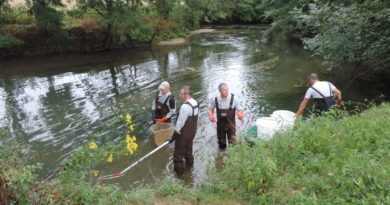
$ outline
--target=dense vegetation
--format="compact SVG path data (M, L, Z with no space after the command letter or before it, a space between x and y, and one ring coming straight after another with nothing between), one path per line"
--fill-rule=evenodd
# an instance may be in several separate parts
M42 54L56 52L82 51L86 52L113 48L146 45L156 41L185 36L189 31L198 28L200 24L217 23L270 23L270 28L264 33L263 40L270 39L275 32L283 32L292 36L301 38L306 48L312 50L315 54L323 57L330 66L335 66L345 63L351 63L360 67L385 70L390 66L390 2L385 0L317 0L313 1L293 0L282 0L278 1L264 0L153 0L77 0L75 7L64 8L64 4L58 0L29 0L27 6L11 7L8 0L2 0L0 4L0 55Z
M35 174L40 165L27 165L28 158L31 154L27 147L15 142L5 129L2 133L2 143L0 147L1 158L0 163L0 203L9 202L44 204L110 204L114 203L151 204L158 202L165 202L169 204L187 203L216 204L235 204L239 203L266 204L274 203L281 204L299 203L304 204L386 204L390 203L390 147L390 128L388 124L390 113L390 104L384 104L355 115L349 115L342 111L336 111L324 116L299 121L293 129L287 132L279 133L268 143L259 142L257 146L249 147L245 144L232 147L225 158L225 169L219 173L207 183L195 188L189 188L180 183L168 179L163 181L155 187L150 186L134 189L129 192L121 191L115 186L94 185L96 180L87 180L95 177L89 168L96 161L96 156L105 149L91 151L88 145L81 148L66 161L67 167L49 182L43 185L37 185Z

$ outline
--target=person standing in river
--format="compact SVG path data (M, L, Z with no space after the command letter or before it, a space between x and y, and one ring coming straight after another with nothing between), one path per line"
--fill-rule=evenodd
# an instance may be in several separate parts
M217 134L219 147L222 149L226 149L226 138L228 138L228 142L232 144L232 137L235 136L236 130L235 115L239 120L243 120L244 115L243 113L243 109L241 109L239 100L233 94L229 94L228 85L224 83L220 83L218 87L220 94L216 97L210 101L210 107L208 111L208 114L211 122L217 122ZM217 118L214 117L214 110L216 108Z
M336 88L332 83L325 81L319 81L318 74L313 73L308 76L308 80L311 86L307 91L304 98L301 103L297 112L294 117L296 117L302 114L310 98L314 98L315 100L314 113L319 114L329 110L334 107L340 107L342 102L341 91ZM338 96L337 97L337 105L334 100L334 95Z
M159 86L159 90L153 102L152 107L152 118L153 122L160 122L158 123L167 122L171 122L171 119L175 113L176 108L175 103L175 99L173 95L171 94L170 89L170 85L167 81L163 81Z
M175 140L175 149L173 158L174 166L174 170L179 178L183 175L185 168L190 169L193 167L194 160L193 153L193 140L195 136L197 128L197 124L199 111L199 107L197 101L192 98L192 89L188 86L183 86L180 90L180 98L184 101L179 110L179 113L175 128L174 129L174 133L172 137L169 142L171 143ZM185 158L185 167L184 164L184 160Z

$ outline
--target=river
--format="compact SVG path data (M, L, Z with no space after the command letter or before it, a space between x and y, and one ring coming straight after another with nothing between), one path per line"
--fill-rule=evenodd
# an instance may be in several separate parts
M80 146L93 140L100 145L124 139L120 127L113 127L121 114L130 113L133 117L138 146L138 150L133 155L114 157L112 164L104 161L97 168L101 175L114 173L121 170L155 148L152 135L149 130L151 104L156 94L156 90L160 82L166 80L171 83L172 92L178 100L180 86L189 85L194 89L194 97L200 104L200 114L197 132L194 142L195 167L192 173L187 176L185 181L189 184L200 184L211 177L208 170L221 169L221 158L217 143L215 126L208 120L207 111L210 99L217 95L217 84L224 82L228 84L231 92L241 100L241 104L245 111L245 120L236 122L239 134L252 125L256 118L269 115L275 110L287 110L296 111L307 87L305 81L308 74L315 71L324 79L332 82L343 91L343 98L361 102L365 98L371 99L379 95L374 84L347 83L348 76L333 72L322 64L322 60L314 57L298 43L289 41L283 38L274 38L273 42L265 43L261 42L261 34L267 26L226 26L217 28L214 32L191 35L186 44L166 46L154 46L149 49L120 50L90 54L70 54L16 58L0 61L0 124L10 128L14 136L32 147L34 162L43 163L43 169L40 174L41 178L49 174L68 156ZM167 146L150 157L122 177L106 183L117 183L125 189L144 184L156 183L166 177L174 177L172 160L173 146ZM178 108L181 100L177 101Z

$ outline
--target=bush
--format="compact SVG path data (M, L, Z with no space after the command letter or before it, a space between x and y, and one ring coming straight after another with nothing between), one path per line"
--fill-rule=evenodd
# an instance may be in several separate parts
M361 5L355 5L348 7L343 7L339 6L333 7L326 6L322 7L313 7L309 14L310 18L304 18L299 21L303 25L321 25L314 29L317 34L311 38L305 38L304 42L307 48L311 50L316 54L323 57L333 66L337 66L344 63L352 63L371 68L389 68L390 58L387 56L390 51L390 8L383 8L384 5L377 1L370 1Z
M275 203L288 204L292 203L315 204L348 204L385 204L390 202L389 194L390 190L390 172L388 151L390 128L387 124L390 119L390 104L385 104L379 107L374 107L358 115L349 116L331 113L323 116L309 119L305 121L299 121L292 131L278 134L270 141L251 148L241 145L235 147L229 151L229 157L226 162L226 168L214 184L219 193L227 196L234 194L236 198L248 200L254 203Z

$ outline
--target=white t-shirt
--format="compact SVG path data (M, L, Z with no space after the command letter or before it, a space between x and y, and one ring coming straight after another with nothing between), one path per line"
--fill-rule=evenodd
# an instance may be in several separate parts
M188 117L193 115L198 115L199 113L199 108L195 108L193 111L193 109L190 105L186 104L183 103L180 108L179 112L179 116L176 123L175 129L176 131L180 131L185 124L186 121ZM197 101L192 98L191 98L184 102L188 102L193 106L194 106L198 105Z
M229 109L230 104L231 100L231 95L230 93L226 99L222 99L220 95L217 96L217 98L218 104L220 109ZM241 110L240 103L239 98L238 100L237 96L234 96L232 107L232 109ZM216 107L215 104L215 97L211 99L210 98L210 102L209 109L214 109Z
M317 92L318 90L324 97L334 96L333 95L333 90L337 88L331 83L326 81L318 81L311 86L313 87L317 90L316 92L315 90L310 87L307 91L304 98L308 99L313 98L324 98Z

